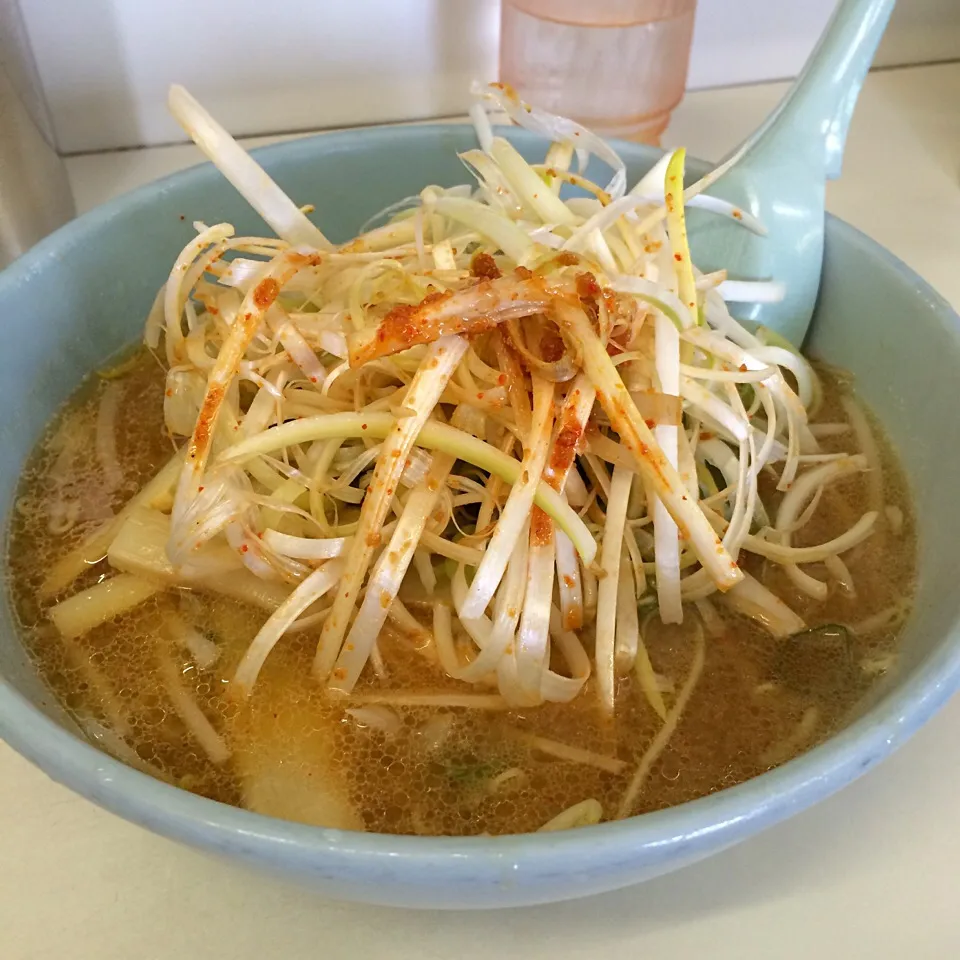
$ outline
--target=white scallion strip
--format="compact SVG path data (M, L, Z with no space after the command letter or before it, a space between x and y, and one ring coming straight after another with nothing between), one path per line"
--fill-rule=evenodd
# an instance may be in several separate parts
M327 372L318 359L316 354L304 338L296 326L289 318L283 319L283 312L276 305L274 309L280 317L277 333L281 343L308 380L313 384L320 384L325 380Z
M459 676L461 667L452 632L452 616L450 608L446 603L435 601L433 605L433 636L440 665L447 675L453 677Z
M684 619L680 591L680 548L678 527L663 501L658 497L653 504L656 574L656 585L661 618L664 623L680 623ZM655 364L662 392L667 395L678 396L680 392L680 341L677 329L662 313L655 318ZM679 465L679 427L671 424L656 424L654 432L655 437L671 467L677 469Z
M705 660L705 642L702 629L698 626L695 640L693 661L689 673L679 694L667 715L666 719L643 756L626 790L616 815L617 819L622 819L630 815L652 767L668 744L678 726L695 687L703 671Z
M514 640L523 600L526 577L528 542L525 527L516 551L511 556L503 583L497 594L493 622L481 617L474 621L461 617L461 623L481 647L479 655L469 664L460 670L458 678L475 683L493 669L498 669L498 681L502 695L515 700L512 682L516 679L514 672L501 675L501 671L507 670L507 660L516 665L512 655L504 656L510 644ZM458 608L458 615L467 592L467 587L462 567L457 572L453 584L454 600Z
M291 558L318 561L330 559L343 555L349 547L352 537L319 538L299 537L282 533L274 529L266 529L262 535L262 539L268 548Z
M617 597L615 655L615 662L620 673L627 673L636 662L640 645L639 621L635 580L628 558L624 555L621 559ZM679 594L679 576L678 578L678 596Z
M507 255L522 265L534 249L533 243L525 232L513 222L499 215L485 205L473 200L453 197L444 197L437 200L434 206L436 212L475 230L493 242Z
M716 638L726 635L727 631L725 623L713 604L708 598L704 598L695 601L695 605L707 632L711 637Z
M525 450L519 478L512 488L470 587L461 614L468 618L480 616L486 609L501 580L511 553L529 516L538 484L546 462L552 425L553 385L535 376L534 408L529 447Z
M172 85L169 92L168 102L171 112L190 137L276 233L280 237L295 246L305 245L320 250L330 249L331 245L318 228L312 224L296 205L234 139L182 86Z
M797 383L797 394L802 404L808 411L812 412L821 393L819 379L808 361L798 353L781 347L771 346L759 346L751 350L751 356L760 361L775 364L788 370L792 373Z
M430 345L404 398L404 405L411 415L398 419L386 438L362 506L358 529L346 561L347 565L330 614L323 625L314 664L314 673L321 681L327 679L339 655L348 624L374 550L380 541L380 533L410 450L437 403L441 394L468 347L467 341L458 336L448 336Z
M402 729L402 721L395 711L382 704L370 704L372 705L345 709L344 713L353 718L360 727L366 727L380 732L390 737L394 736Z
M117 453L117 421L123 386L118 382L110 382L104 387L99 406L96 424L95 447L97 458L103 474L104 486L108 491L116 491L123 483L124 477Z
M572 540L561 530L556 530L555 537L557 579L563 626L567 629L576 631L582 627L584 618L582 589L578 558Z
M805 629L805 622L781 600L769 590L752 577L745 574L741 583L723 595L723 602L732 609L759 622L772 635L780 638L789 636Z
M688 242L682 193L685 167L685 151L682 147L673 153L667 165L664 186L667 227L667 232L673 252L674 268L676 272L679 296L681 301L690 314L691 322L697 323L697 292Z
M869 469L867 458L861 454L823 464L806 471L799 476L785 494L779 506L774 527L779 532L781 544L786 547L790 546L792 528L805 504L825 485L846 476ZM786 573L799 588L821 600L826 598L826 585L800 570L794 562L785 566Z
M604 532L600 558L601 575L599 580L596 631L596 675L601 704L606 712L612 713L614 708L615 678L615 650L618 588L620 581L620 569L624 529L629 495L633 474L624 467L615 467L613 474L604 526Z
M266 658L283 635L305 610L337 584L345 569L345 560L335 559L326 563L304 579L263 625L245 653L234 675L233 684L244 695L250 694Z
M517 680L522 690L534 700L542 694L542 674L549 666L549 635L551 604L554 582L555 546L552 521L534 505L530 528L531 532L529 549L526 587L521 618L516 637L515 659L517 667Z
M165 321L164 310L166 288L165 284L158 290L145 324L144 335L144 343L149 349L154 351L158 348Z
M176 712L212 762L218 765L226 762L231 757L231 752L225 742L195 701L183 686L181 676L172 661L167 656L159 656L158 661L159 672L166 692Z
M485 152L489 153L493 137L490 121L487 112L482 103L478 102L474 102L469 109L469 115L474 127L481 150Z
M813 563L824 561L836 557L863 542L874 532L878 515L875 511L868 511L852 527L836 538L814 546L800 547L785 546L781 543L770 541L754 536L747 536L743 542L744 549L782 564Z
M829 574L837 583L843 594L852 599L856 599L857 593L851 572L838 554L834 554L824 558L823 562Z
M641 277L619 276L611 281L610 288L618 292L632 295L654 307L669 318L679 327L689 327L693 322L689 311L684 306L677 294L662 285Z
M189 293L183 291L183 281L189 267L200 255L205 248L233 236L234 230L232 224L222 223L203 230L184 247L174 264L169 277L163 289L164 326L166 338L166 350L168 362L172 365L181 359L183 340L183 332L181 324L181 315L185 300Z
M541 679L541 696L546 700L553 702L570 702L581 692L591 673L590 659L577 635L563 627L557 606L551 606L550 619L550 631L551 639L567 664L569 676L563 676L553 671L545 664Z
M681 364L680 371L685 376L697 380L720 381L726 381L738 383L752 383L764 380L776 374L777 370L772 366L764 367L758 370L749 370L745 371L724 369L709 367L692 366L687 364Z
M661 720L667 720L667 710L657 676L652 666L642 635L639 639L636 657L634 664L634 671L641 689L647 701Z
M412 491L391 537L368 579L365 596L338 658L333 673L332 689L347 693L352 690L370 654L420 541L428 519L438 498L439 492L456 460L448 454L440 454L435 457L425 480Z
M572 120L551 113L521 101L514 90L507 84L492 83L485 87L474 85L472 93L484 96L498 105L518 125L548 138L553 141L572 145L577 152L581 167L585 166L588 155L592 153L614 170L614 175L606 187L606 191L614 200L623 195L626 187L626 175L625 164L613 148L593 132Z
M738 441L745 441L750 431L750 423L742 419L719 397L693 379L683 378L680 384L680 393L685 401L698 412L706 414L714 421L721 425L728 433Z
M856 438L861 455L866 459L866 471L865 480L867 492L867 504L869 509L877 511L882 510L884 501L883 488L883 474L879 448L864 410L857 400L851 396L845 395L840 400Z
M589 798L566 809L545 823L537 832L551 832L586 827L600 823L603 817L603 807L595 798Z
M220 651L216 644L204 634L178 614L171 610L164 614L161 625L161 635L175 645L187 651L201 670L209 670L219 658Z
M489 152L504 174L515 192L544 222L556 224L572 224L576 222L576 218L563 201L551 191L544 189L544 182L509 142L500 137L494 137Z
M627 765L624 761L565 743L541 736L527 735L520 735L520 738L534 749L556 758L594 767L613 774L621 774Z

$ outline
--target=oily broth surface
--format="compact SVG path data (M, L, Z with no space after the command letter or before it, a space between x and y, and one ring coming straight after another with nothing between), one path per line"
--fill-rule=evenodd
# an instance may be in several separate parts
M94 379L80 391L42 440L23 477L9 541L10 586L27 647L49 687L76 718L121 732L145 769L191 791L232 804L244 804L253 768L263 778L282 772L281 785L330 781L356 814L350 825L380 832L457 835L533 831L562 809L592 796L601 802L606 817L615 813L632 772L661 725L630 677L620 678L615 720L603 718L592 682L574 702L508 712L398 707L402 727L392 737L363 725L327 698L309 674L317 633L287 635L270 655L248 702L229 696L229 679L266 614L236 601L171 591L74 641L60 638L35 597L48 566L123 504L172 454L162 423L162 371L151 357L143 355L124 378L109 382L122 392L116 433L123 484L106 492L95 450L97 410L105 383ZM874 680L862 670L839 687L802 693L771 682L776 673L778 643L744 618L725 615L725 635L707 638L704 671L677 731L651 770L635 812L664 808L743 781L831 735ZM904 528L897 536L887 526L844 557L856 583L856 597L844 596L834 585L825 604L801 595L779 570L753 557L747 566L812 624L859 621L911 594L914 574L914 525L899 469L884 443L885 500L903 510ZM212 764L173 709L157 666L163 657L173 661L185 687L230 746L233 756L223 764ZM849 527L866 507L864 481L858 475L825 491L813 521L794 540L796 546L821 542ZM386 631L380 641L390 688L458 690L402 637ZM159 637L158 623L163 610L182 606L222 650L215 667L205 671ZM651 622L645 635L653 667L680 688L693 662L689 634ZM529 736L543 736L625 761L621 774L546 756L528 743ZM856 639L856 659L878 658L895 650L896 628L886 626ZM827 396L818 421L844 421L839 395L849 386L835 373L822 369ZM809 708L817 707L818 724L811 738L790 743ZM69 589L68 595L111 574L103 561ZM59 501L80 502L75 524L66 533ZM824 451L851 449L852 436L822 440ZM375 693L381 685L366 672L359 689ZM438 749L431 741L448 726L447 738ZM824 577L815 564L807 572Z

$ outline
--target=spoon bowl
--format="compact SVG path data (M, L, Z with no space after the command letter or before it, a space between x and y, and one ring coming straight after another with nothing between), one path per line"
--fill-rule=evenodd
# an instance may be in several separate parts
M729 221L691 210L689 216L694 259L705 272L725 267L731 279L783 281L786 293L781 302L738 305L732 312L741 320L766 326L798 346L804 342L817 299L823 262L826 180L839 177L846 135L859 92L896 0L842 0L799 77L767 120L730 155L740 154L739 162L708 192L742 207L765 225L767 236L758 236Z

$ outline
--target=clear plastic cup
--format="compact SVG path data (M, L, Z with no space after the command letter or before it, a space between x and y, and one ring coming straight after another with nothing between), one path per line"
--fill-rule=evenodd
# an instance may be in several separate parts
M696 0L502 0L500 80L513 86L522 98L543 108L575 119L605 136L625 138L656 144L669 121L671 112L681 100L685 88L696 5Z

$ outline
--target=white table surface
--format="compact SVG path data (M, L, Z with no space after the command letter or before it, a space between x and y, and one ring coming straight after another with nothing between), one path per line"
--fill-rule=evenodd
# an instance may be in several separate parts
M960 699L955 699L896 756L838 795L728 852L646 885L573 903L493 913L413 912L336 903L211 859L133 826L66 791L0 743L0 959L5 960L184 960L220 956L240 960L297 960L301 958L552 958L795 958L943 958L960 956L960 746ZM960 307L960 63L873 73L866 83L849 138L844 178L830 187L829 208L887 246ZM784 87L773 84L698 93L687 98L671 126L669 142L686 144L695 155L716 159L762 118ZM81 210L197 160L193 147L169 147L72 158L70 175Z

